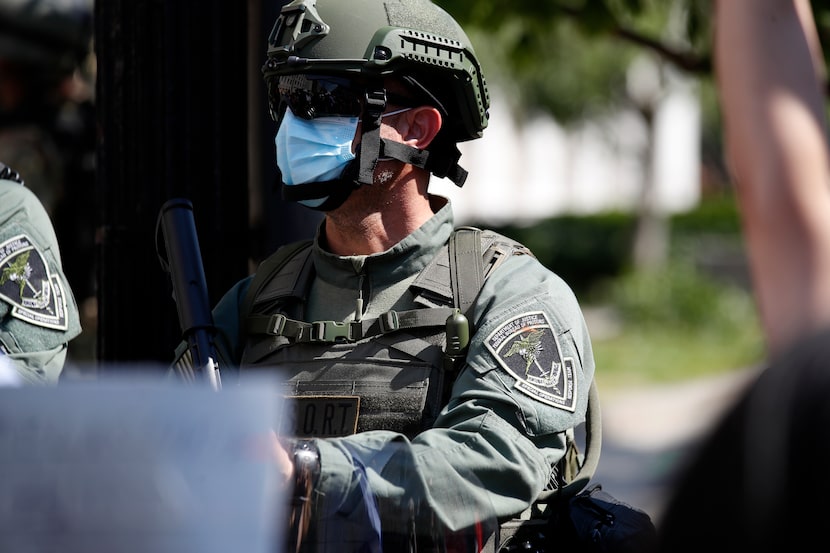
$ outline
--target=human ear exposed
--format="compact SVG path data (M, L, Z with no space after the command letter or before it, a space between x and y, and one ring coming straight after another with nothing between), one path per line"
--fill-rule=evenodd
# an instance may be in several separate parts
M436 109L430 106L422 106L417 108L413 108L407 115L406 119L409 125L407 130L402 137L406 142L415 147L421 149L426 149L433 140L440 130L442 125L442 118L440 112Z
M415 148L424 149L430 144L441 128L442 120L440 113L434 108L427 106L412 108L403 108L382 114L383 124L381 130L382 137L405 143Z

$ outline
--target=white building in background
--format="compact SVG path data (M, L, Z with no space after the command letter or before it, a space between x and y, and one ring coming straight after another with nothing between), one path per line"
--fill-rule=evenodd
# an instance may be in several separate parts
M541 219L562 214L586 214L612 210L621 211L637 209L646 173L643 160L647 135L644 123L636 112L622 112L603 121L587 122L572 130L565 130L550 117L542 115L519 127L497 91L492 91L490 121L482 139L460 144L460 164L471 174L461 190L447 180L436 180L430 189L453 200L457 224L476 222L531 224ZM692 83L673 80L669 91L664 94L657 108L654 122L655 132L652 166L654 172L657 207L668 213L681 212L695 207L700 199L700 106Z

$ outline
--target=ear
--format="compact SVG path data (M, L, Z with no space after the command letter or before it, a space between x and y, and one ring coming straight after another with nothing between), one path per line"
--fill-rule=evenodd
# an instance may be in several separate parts
M441 114L437 109L431 106L420 106L400 115L405 115L408 127L403 134L403 139L410 145L420 149L424 149L428 147L440 130L443 122Z

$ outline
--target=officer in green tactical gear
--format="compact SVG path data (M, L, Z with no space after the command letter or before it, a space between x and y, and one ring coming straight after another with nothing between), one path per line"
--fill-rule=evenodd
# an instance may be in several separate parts
M479 138L487 126L489 99L484 76L468 37L453 18L428 0L294 0L284 7L270 35L263 71L272 119L276 122L275 149L284 197L326 214L312 242L284 246L225 294L213 311L219 364L224 384L265 371L278 371L295 409L290 427L281 429L275 455L292 494L298 547L311 551L385 551L453 550L460 540L478 552L497 530L496 524L527 511L542 492L565 482L562 464L573 428L583 422L595 367L589 335L578 301L567 283L546 268L522 245L488 230L455 229L450 201L429 191L430 176L447 177L460 187L468 174L459 164L458 143ZM175 366L183 376L193 371L182 347Z
M69 284L64 276L58 244L51 221L42 204L32 191L25 187L18 173L0 162L0 355L5 365L15 369L17 376L13 379L20 384L34 384L55 385L64 367L69 342L81 332L77 305Z

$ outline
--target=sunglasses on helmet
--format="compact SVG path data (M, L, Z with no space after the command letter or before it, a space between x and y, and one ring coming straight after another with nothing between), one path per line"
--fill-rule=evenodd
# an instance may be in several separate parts
M286 107L290 108L294 115L303 119L309 120L319 117L339 116L344 117L357 117L361 115L363 107L363 101L366 91L364 87L350 80L336 77L297 74L282 76L272 81L269 91L269 100L273 112L281 117ZM417 106L417 101L411 98L387 92L387 101L391 104L409 107Z
M272 105L276 99L279 108L277 113L282 114L285 107L290 108L293 114L298 117L309 120L318 117L336 116L355 117L361 115L363 90L354 87L349 81L333 77L317 78L304 75L289 75L279 77L272 86L276 89L269 92Z

